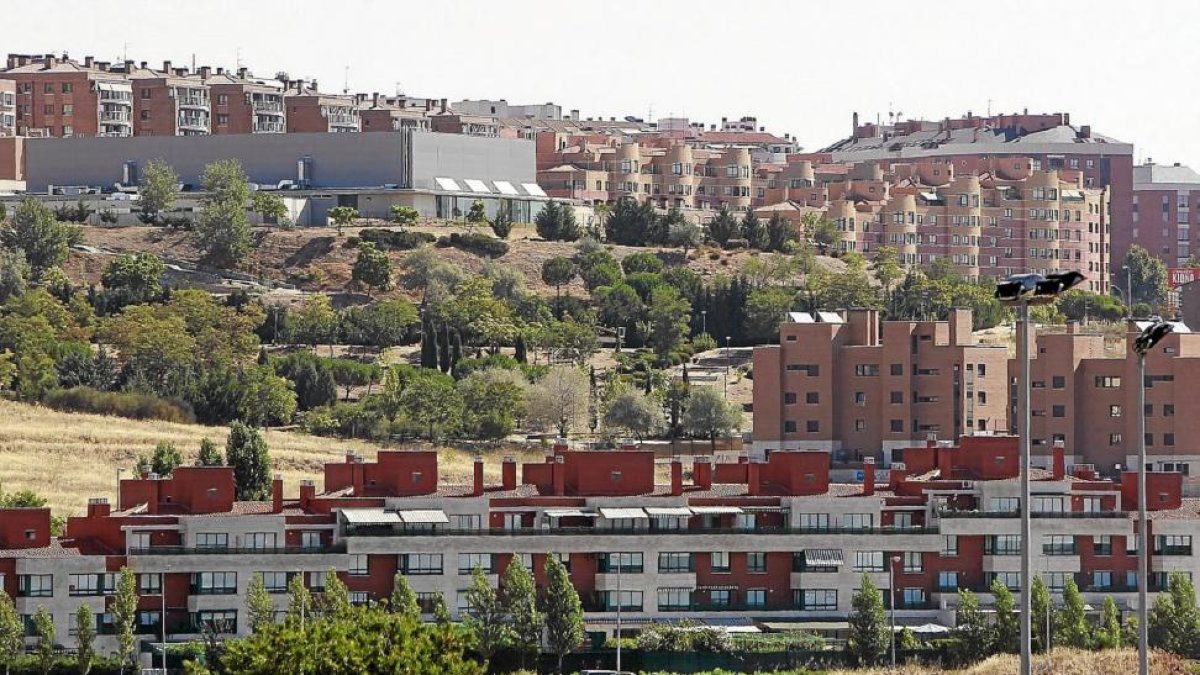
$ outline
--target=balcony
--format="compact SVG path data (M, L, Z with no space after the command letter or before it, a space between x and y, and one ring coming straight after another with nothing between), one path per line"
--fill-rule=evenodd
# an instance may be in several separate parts
M252 101L252 109L255 114L259 114L282 115L284 111L283 101L261 100L256 99Z
M350 114L330 114L327 119L330 126L350 126L358 128L359 120L358 116Z
M939 531L938 527L922 526L906 527L843 528L837 527L795 528L771 527L759 527L754 529L736 528L708 528L702 527L672 530L620 529L601 529L588 527L543 529L535 528L505 529L501 528L483 529L432 529L409 530L386 527L359 527L344 531L345 536L390 537L428 537L465 536L526 537L579 536L627 536L644 537L650 535L664 536L715 535L898 535L937 535Z
M223 586L211 587L191 585L189 590L191 595L201 596L218 595L236 595L238 592L236 586Z
M253 133L285 133L285 125L283 121L261 122L256 121L253 126Z
M206 116L179 116L177 124L180 129L209 130L209 118Z
M116 123L129 124L131 121L131 114L128 110L118 111L101 110L99 119L102 123Z
M208 109L210 105L209 99L207 97L199 96L184 96L176 99L178 107L183 108L195 108Z
M155 546L147 548L130 548L127 554L131 556L143 555L147 556L166 555L286 555L309 554L307 555L342 553L346 553L346 547L343 543L316 547L303 547L299 546L262 548L199 547L171 546Z

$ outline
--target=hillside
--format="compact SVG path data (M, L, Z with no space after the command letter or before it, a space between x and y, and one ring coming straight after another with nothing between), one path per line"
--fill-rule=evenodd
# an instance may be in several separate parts
M228 428L132 420L96 415L59 412L43 407L0 400L0 486L5 491L32 490L47 498L56 516L83 513L89 496L115 496L118 467L132 469L139 454L150 454L158 441L172 441L183 454L186 462L194 461L201 439L208 437L222 447ZM314 479L321 490L321 470L324 462L342 459L348 451L358 453L371 460L380 447L363 441L346 441L310 436L290 431L270 430L265 432L275 471L283 475L287 497L297 496L299 479ZM442 481L470 482L473 458L467 451L444 449L440 459ZM500 481L499 457L485 464L489 481ZM519 461L541 455L529 452L525 456L506 448L504 455L516 455Z

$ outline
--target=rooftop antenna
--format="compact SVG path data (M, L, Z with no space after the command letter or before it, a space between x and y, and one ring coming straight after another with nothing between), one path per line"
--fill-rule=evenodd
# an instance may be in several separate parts
M403 92L401 84L398 80L395 84L395 88L396 96L399 97L403 95Z
M241 51L240 47L237 47L235 53L235 60L236 68L242 68Z
M654 116L653 111L654 109L652 101L649 105L647 119L647 123L653 122Z
M348 94L349 92L348 80L349 72L349 66L347 65L344 69L344 81L343 94Z
M987 99L987 116L991 118L991 108L993 100L993 99L988 98L990 99Z
M196 72L196 57L195 53L192 53L191 58L191 68L192 72Z

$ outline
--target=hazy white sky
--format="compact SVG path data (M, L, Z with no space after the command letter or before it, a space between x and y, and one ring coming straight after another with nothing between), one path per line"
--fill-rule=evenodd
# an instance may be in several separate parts
M1092 124L1094 131L1135 143L1138 158L1200 165L1196 83L1191 76L1200 70L1200 3L1193 0L1046 0L879 2L872 0L613 0L571 1L381 0L203 0L123 0L117 3L59 0L52 18L36 3L8 7L4 45L12 52L68 51L72 56L150 61L234 67L238 60L262 76L285 70L294 77L317 78L324 90L341 91L347 70L350 90L451 98L504 98L513 103L554 102L590 115L684 116L709 123L753 113L770 131L796 133L805 149L815 150L849 133L854 110L866 120L895 109L908 118L957 116L966 112L1033 112L1070 111L1075 124Z

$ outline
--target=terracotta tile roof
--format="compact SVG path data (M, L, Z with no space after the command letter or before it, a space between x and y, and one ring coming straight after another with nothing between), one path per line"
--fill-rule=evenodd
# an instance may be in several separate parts
M0 550L0 558L41 558L46 559L55 558L78 557L83 555L77 547L65 547L55 538L48 547L19 549L8 549Z
M1192 498L1184 498L1179 509L1155 511L1148 512L1147 517L1151 520L1185 520L1200 519L1200 499ZM1136 509L1129 511L1129 519L1136 520L1138 516Z

